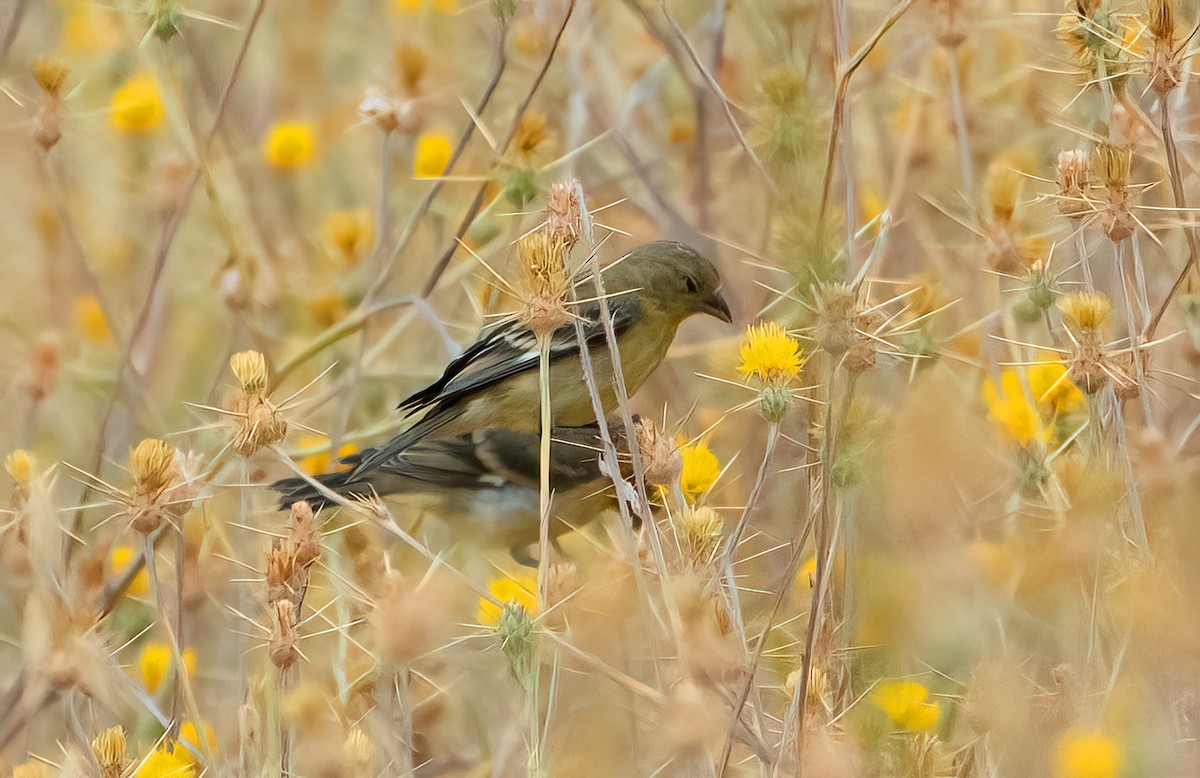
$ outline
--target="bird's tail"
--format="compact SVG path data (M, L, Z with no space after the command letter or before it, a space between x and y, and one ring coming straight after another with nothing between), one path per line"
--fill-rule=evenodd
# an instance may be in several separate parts
M333 502L323 494L306 478L295 477L280 480L273 483L270 488L280 493L279 510L287 510L294 502L307 501L314 511L322 509ZM367 481L352 479L353 471L317 475L313 479L331 491L348 498L372 496L373 491Z

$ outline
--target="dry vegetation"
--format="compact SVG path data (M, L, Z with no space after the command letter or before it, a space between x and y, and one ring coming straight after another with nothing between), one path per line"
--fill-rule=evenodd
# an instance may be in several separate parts
M1200 441L1196 385L1200 306L1189 202L1200 203L1192 4L1168 0L981 0L658 2L647 0L13 0L0 6L0 250L6 403L0 434L8 477L0 493L0 772L17 775L590 776L1183 776L1200 774ZM394 403L432 379L492 315L520 310L544 326L562 315L566 276L659 236L701 247L721 268L737 326L697 318L685 323L665 364L623 409L651 418L623 509L608 508L533 569L457 530L466 519L420 498L279 513L265 484L300 470L318 474L397 429ZM549 245L567 265L520 262Z

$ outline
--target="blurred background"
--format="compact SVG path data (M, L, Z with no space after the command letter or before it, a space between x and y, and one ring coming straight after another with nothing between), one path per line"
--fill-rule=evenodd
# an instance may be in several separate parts
M1200 774L1200 662L1197 395L1200 302L1189 204L1197 204L1196 7L1171 0L878 1L408 0L10 0L0 8L0 324L5 398L0 447L7 454L0 550L0 770L35 775L1182 776ZM630 403L678 449L670 480L650 489L654 520L632 532L613 508L562 540L565 556L532 569L460 530L464 519L410 498L389 502L386 516L327 510L314 519L280 512L266 484L300 469L319 475L401 427L395 404L434 379L489 321L519 304L501 281L520 276L514 241L543 223L550 186L577 178L595 224L595 243L575 250L610 263L643 242L665 237L697 247L720 268L735 324L697 316L682 325L667 360ZM747 324L776 322L804 369L757 373ZM259 384L229 366L233 353L261 353ZM275 610L281 575L296 616Z

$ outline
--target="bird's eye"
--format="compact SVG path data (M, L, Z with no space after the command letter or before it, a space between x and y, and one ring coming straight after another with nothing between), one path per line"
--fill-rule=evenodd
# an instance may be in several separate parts
M688 294L696 294L698 290L697 283L692 277L688 276L689 277L685 277L685 282L686 290Z

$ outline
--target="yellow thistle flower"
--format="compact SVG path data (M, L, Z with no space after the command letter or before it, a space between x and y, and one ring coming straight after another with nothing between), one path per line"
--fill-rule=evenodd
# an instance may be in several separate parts
M176 745L172 751L166 745L159 747L145 757L138 766L134 774L134 778L195 778L197 771L193 759L187 749L182 746Z
M72 316L77 332L88 342L99 344L108 342L112 340L112 333L105 315L97 298L91 295L76 298L72 307Z
M296 169L308 163L314 155L316 144L314 129L311 124L304 122L285 122L271 125L262 146L263 155L268 164L277 169L286 171Z
M417 139L414 154L414 178L435 178L443 175L448 165L453 152L453 148L450 138L445 135L437 133L422 133Z
M765 384L784 385L796 379L806 360L797 340L773 321L756 325L752 324L747 328L745 340L740 349L741 362L738 369L744 376L756 378Z
M110 572L114 577L123 575L138 556L138 552L130 546L121 545L112 547L109 554L108 567ZM134 578L129 587L128 593L136 597L143 597L148 595L150 589L148 572L144 566Z
M147 691L153 694L159 687L165 678L172 665L172 650L170 646L160 643L151 643L144 647L140 655L138 664L143 684ZM182 654L183 663L190 678L195 673L197 661L193 649L185 649Z
M1099 330L1105 325L1111 313L1111 302L1106 296L1100 293L1085 291L1066 295L1059 300L1058 306L1066 323L1077 330Z
M366 209L333 211L324 220L322 228L322 238L331 252L352 264L357 263L363 254L370 249L374 238L373 224L369 213Z
M324 450L318 451L303 458L300 463L301 467L308 473L315 476L327 472L330 465L330 454L327 448L330 442L330 438L320 435L308 434L300 437L298 444L301 449L310 449L325 446ZM357 452L357 447L351 443L346 443L338 449L338 460L347 457ZM339 470L347 469L348 466L339 464Z
M875 704L894 724L905 732L917 734L931 732L937 725L940 715L940 707L935 703L928 702L929 690L923 685L917 682L904 680L889 680L879 684L872 693L872 699Z
M703 441L701 441L689 446L685 446L680 449L682 464L680 479L681 488L688 501L693 503L702 495L711 489L721 472L720 462Z
M393 0L392 5L395 11L401 13L412 13L421 11L428 6L433 12L444 14L451 14L458 10L458 0Z
M186 720L181 723L179 733L180 740L187 743L199 751L215 751L217 744L215 731L207 722L201 721L199 729L192 720ZM185 749L176 749L183 750L185 756L195 762L190 752ZM185 665L187 660L187 654L185 650ZM201 731L203 735L203 745L201 741Z
M487 589L489 594L500 603L506 605L520 605L531 617L537 615L537 580L531 576L507 576L494 579L489 583ZM503 609L486 598L479 598L478 618L481 624L494 627L499 625Z
M1004 370L1001 375L1001 383L999 389L990 378L985 383L983 389L984 400L989 412L989 416L1006 435L1022 446L1027 446L1036 441L1045 441L1048 431L1042 424L1041 417L1036 406L1030 401L1022 384L1020 376L1015 370Z
M1057 359L1055 354L1048 352L1039 356L1040 364L1032 365L1029 369L1029 379L1030 389L1036 403L1045 415L1057 416L1070 414L1083 408L1085 401L1082 391L1070 380L1067 366Z
M1120 774L1124 761L1121 747L1115 740L1101 733L1072 729L1063 734L1058 740L1056 751L1056 777L1061 778L1115 778Z
M157 84L152 78L140 76L130 79L114 92L110 100L110 121L115 130L122 132L136 134L146 133L158 126L162 121L164 116L163 105Z

